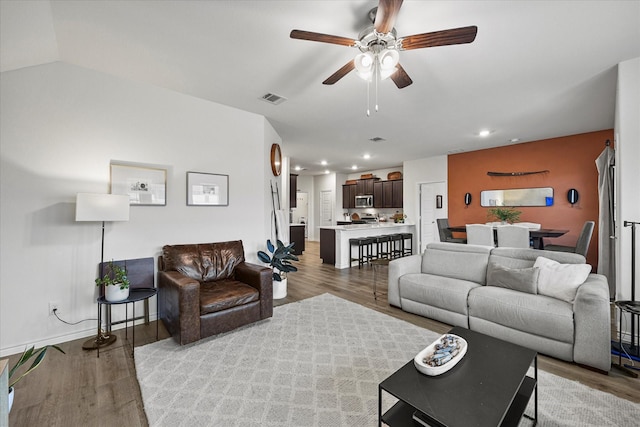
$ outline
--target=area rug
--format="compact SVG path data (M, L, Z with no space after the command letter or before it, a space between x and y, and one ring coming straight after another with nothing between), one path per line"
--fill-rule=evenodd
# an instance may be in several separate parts
M243 426L348 427L377 426L378 384L399 368L440 335L436 333L328 294L274 308L274 318L186 346L180 346L171 338L135 349L135 364L149 426ZM539 370L539 426L635 426L640 418L640 405ZM389 396L384 399L384 408L390 407L395 401ZM519 426L529 427L532 422L524 418ZM533 412L531 403L527 413Z

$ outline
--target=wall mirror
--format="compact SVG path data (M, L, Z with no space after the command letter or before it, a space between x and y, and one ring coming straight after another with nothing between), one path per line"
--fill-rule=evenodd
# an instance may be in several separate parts
M525 206L552 206L554 202L553 188L549 187L541 188L508 189L502 190L489 190L481 191L481 206L485 207L506 206L510 207Z

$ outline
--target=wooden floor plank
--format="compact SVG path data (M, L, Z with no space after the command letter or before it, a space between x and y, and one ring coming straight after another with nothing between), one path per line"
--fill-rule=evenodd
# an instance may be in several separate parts
M67 354L49 351L43 366L26 377L18 384L13 408L10 417L10 426L36 425L59 426L70 426L143 427L148 425L137 380L129 342L124 340L124 331L115 331L119 338L114 345L102 350L98 360L94 351L81 350L86 338L60 344ZM407 313L388 305L385 297L375 299L373 293L374 272L371 267L338 270L321 262L318 242L307 241L304 255L300 256L299 271L289 275L288 296L283 299L274 301L275 306L296 302L327 292L353 302L439 333L445 333L451 326L433 320ZM640 403L640 379L634 379L615 369L606 375L586 369L580 366L544 356L539 356L539 368L552 373L635 402ZM153 322L149 325L136 325L136 346L155 341L156 326ZM377 275L377 287L380 292L386 292L386 270L383 266ZM170 336L160 323L160 340ZM19 355L10 357L12 365Z

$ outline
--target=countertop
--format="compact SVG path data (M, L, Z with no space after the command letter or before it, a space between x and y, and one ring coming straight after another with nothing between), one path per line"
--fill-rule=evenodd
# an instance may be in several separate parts
M390 228L395 228L407 226L412 226L415 224L407 223L397 223L389 222L385 223L383 222L379 224L359 224L347 225L325 226L318 227L321 229L346 230L358 230L367 229Z

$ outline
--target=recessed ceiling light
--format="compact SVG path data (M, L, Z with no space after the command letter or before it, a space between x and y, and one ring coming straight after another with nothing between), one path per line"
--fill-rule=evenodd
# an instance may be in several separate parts
M363 157L365 159L370 159L371 155L370 157L370 154L364 154Z
M295 166L295 170L298 171L300 171L302 168L299 166Z
M491 133L491 131L487 129L484 129L479 131L478 136L483 137L488 137Z
M326 171L323 173L328 174L331 172L329 170L324 170Z
M327 165L327 161L326 160L322 160L321 163L321 165L325 166Z
M352 165L351 169L353 170L357 170L358 166L357 168L357 165Z
M518 138L513 138L509 140L509 142L514 143L516 143L520 141L520 139Z

